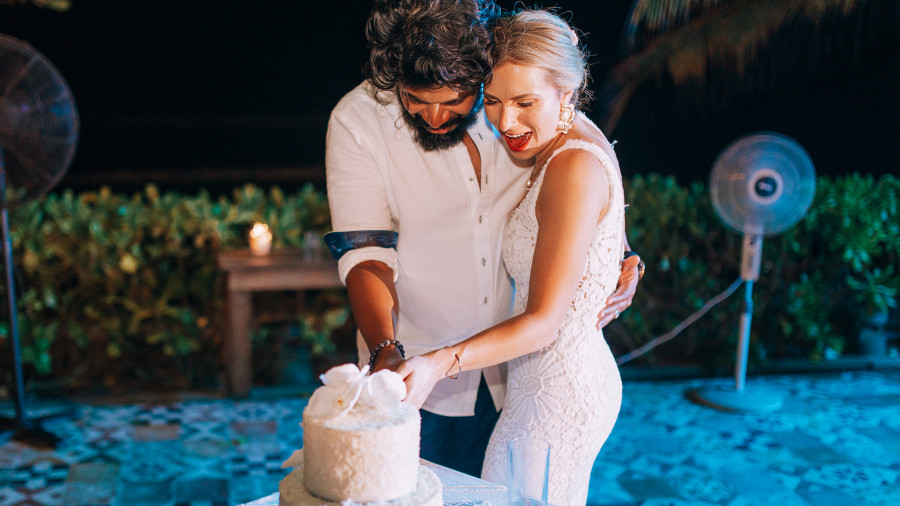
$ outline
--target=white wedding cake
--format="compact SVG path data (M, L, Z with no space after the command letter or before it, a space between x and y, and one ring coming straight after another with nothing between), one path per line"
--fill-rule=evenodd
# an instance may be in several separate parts
M405 385L398 374L384 370L368 376L368 366L361 370L351 363L330 369L322 378L324 385L314 392L303 414L303 449L294 453L282 466L295 468L279 485L280 505L292 506L331 504L356 504L375 503L387 505L442 505L442 486L436 475L419 464L420 415L414 407L401 401L406 395Z

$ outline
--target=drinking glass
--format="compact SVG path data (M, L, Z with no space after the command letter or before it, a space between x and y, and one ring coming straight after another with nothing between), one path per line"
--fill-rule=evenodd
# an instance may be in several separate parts
M323 260L322 241L321 234L315 231L309 230L303 233L304 240L302 250L303 260L312 262Z
M518 506L548 506L548 491L550 444L546 441L534 438L524 437L511 440L507 443L508 455L507 476L508 504Z

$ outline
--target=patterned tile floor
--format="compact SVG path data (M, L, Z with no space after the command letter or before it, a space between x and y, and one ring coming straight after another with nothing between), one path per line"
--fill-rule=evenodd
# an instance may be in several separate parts
M594 466L589 504L606 505L846 505L899 505L900 497L900 370L752 377L747 388L768 388L784 396L784 407L770 414L733 414L688 402L684 392L700 386L729 384L728 380L626 381L623 407L616 427ZM306 401L296 392L256 396L246 400L200 399L115 405L81 404L79 415L44 425L64 440L54 452L0 439L0 505L233 505L271 494L285 473L279 466L301 442L300 415Z

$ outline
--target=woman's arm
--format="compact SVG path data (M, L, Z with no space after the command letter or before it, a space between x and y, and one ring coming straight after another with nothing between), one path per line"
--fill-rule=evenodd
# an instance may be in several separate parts
M397 369L407 383L409 401L418 406L422 404L436 382L457 372L484 368L536 351L551 344L556 338L560 326L579 284L597 223L609 202L609 181L604 168L596 157L582 150L567 150L556 156L546 170L537 203L536 212L539 228L531 270L529 295L524 312L454 345L406 361Z

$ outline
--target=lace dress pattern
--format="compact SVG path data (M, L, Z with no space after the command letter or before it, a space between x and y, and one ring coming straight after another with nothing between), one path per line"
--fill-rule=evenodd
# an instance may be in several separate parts
M588 254L581 281L554 342L547 347L509 362L508 388L505 404L487 449L482 478L497 483L506 483L507 441L524 436L545 439L551 443L549 499L553 505L586 504L590 473L594 461L615 424L621 404L622 386L618 368L601 331L596 329L597 316L614 290L620 273L623 250L624 218L624 196L619 172L609 156L598 145L580 140L569 140L548 159L531 189L510 216L504 236L503 256L508 271L515 281L516 289L514 312L518 315L524 310L529 291L529 279L538 230L535 207L546 167L555 156L565 149L581 149L594 154L601 162L609 177L610 201L605 214L598 223Z

